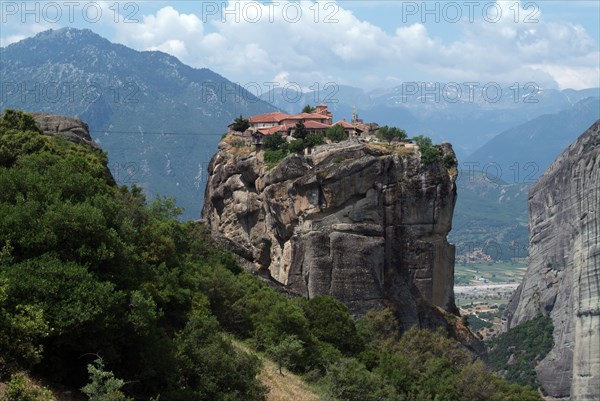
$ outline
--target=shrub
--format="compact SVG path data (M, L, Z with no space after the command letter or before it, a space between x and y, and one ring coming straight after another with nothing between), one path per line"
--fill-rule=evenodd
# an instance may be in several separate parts
M419 146L421 154L421 165L426 166L439 160L441 156L441 152L438 146L434 146L432 142L431 138L421 135L413 138L413 141Z
M327 138L334 142L339 142L343 140L347 139L347 135L344 130L343 126L339 125L341 124L336 124L336 125L327 129L326 134Z
M535 370L535 365L532 361L543 359L553 347L553 324L551 318L542 315L519 325L502 334L490 341L489 362L490 366L497 372L506 371L506 379L511 382L522 385L528 385L534 388L538 386ZM514 364L508 365L508 360L514 353L516 360Z
M324 137L323 135L318 133L313 133L315 134L310 134L306 137L305 142L307 147L319 146L325 143Z
M280 150L285 146L287 145L287 141L283 138L281 134L277 133L273 134L264 136L263 141L263 148L266 150Z
M268 168L274 167L276 165L283 159L287 156L287 152L286 152L282 150L266 150L264 154L264 160Z
M341 359L337 364L330 366L328 373L324 381L326 385L327 392L330 397L337 400L352 401L387 401L398 400L399 398L394 389L379 376L370 372L359 362L353 358Z
M21 374L17 374L12 376L10 381L7 386L4 396L0 398L0 401L53 401L56 399L50 390L36 386L28 378Z
M288 146L288 150L291 152L297 153L301 153L303 152L305 148L305 144L303 140L301 139L296 139L292 141L291 141Z

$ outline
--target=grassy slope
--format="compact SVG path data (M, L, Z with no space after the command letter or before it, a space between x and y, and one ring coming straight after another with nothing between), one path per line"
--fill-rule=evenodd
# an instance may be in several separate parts
M324 398L318 394L317 389L303 381L301 377L283 369L283 375L279 374L278 365L263 355L254 351L239 341L233 340L235 346L247 352L257 355L263 363L263 368L259 375L262 383L269 388L269 392L267 396L267 401L318 401Z

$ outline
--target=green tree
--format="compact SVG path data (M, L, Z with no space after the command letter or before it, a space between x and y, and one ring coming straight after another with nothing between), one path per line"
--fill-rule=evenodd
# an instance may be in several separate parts
M260 362L258 358L241 351L236 351L220 332L218 322L205 308L201 306L200 310L194 311L189 321L184 328L178 335L176 341L176 355L179 365L179 371L178 389L172 391L169 398L202 401L236 400L245 401L264 400L266 390L256 378L260 367Z
M312 147L322 145L325 143L324 137L322 134L318 133L314 133L312 134L308 134L306 138L305 137L305 142L307 147Z
M266 150L280 150L283 148L284 144L287 144L286 138L285 140L280 133L274 133L276 134L269 135L265 135L263 139L263 148Z
M48 326L44 320L42 309L31 305L23 305L9 306L7 288L8 280L0 277L0 379L7 377L12 373L20 369L29 368L41 361L43 348L41 344L42 339L48 334Z
M380 139L386 141L390 143L394 140L403 140L407 138L407 135L405 131L399 128L395 127L389 127L386 125L379 128L376 135Z
M292 141L291 141L287 149L291 152L297 153L301 153L303 152L305 148L305 144L303 140L301 139L296 139Z
M88 365L87 370L89 374L90 382L81 389L84 394L89 397L89 401L132 401L129 397L128 399L121 390L125 383L123 380L116 378L112 372L104 370L104 363L102 358L97 358L93 363Z
M421 135L413 137L413 141L419 146L421 154L421 162L424 167L430 164L438 161L442 154L438 146L434 146L432 142L431 138Z
M291 335L283 338L280 342L269 349L269 354L278 365L279 373L283 376L282 369L284 367L291 370L296 368L298 361L302 359L304 351L303 342L295 335Z
M303 140L305 139L307 135L307 131L305 126L303 122L302 121L298 121L295 126L293 133L293 137L298 139Z
M302 113L311 113L316 109L313 107L309 104L308 104L302 109Z
M318 296L302 302L302 305L305 315L309 322L310 331L317 339L332 344L340 350L348 355L360 351L363 345L357 333L356 327L354 322L348 313L348 308L344 304L330 296Z
M327 129L326 134L327 138L334 142L339 142L344 140L347 139L347 135L342 125L338 124L335 125Z
M327 392L330 397L336 400L353 401L386 401L399 400L398 396L393 387L388 384L379 376L370 372L359 362L353 358L346 358L329 367L328 373L324 380L326 384Z
M33 115L17 110L10 109L6 109L0 117L0 131L9 130L15 130L23 132L30 131L40 134L41 131L34 119Z
M250 129L250 123L248 119L243 118L242 114L239 117L235 119L232 128L234 131L241 132L245 132L249 127Z

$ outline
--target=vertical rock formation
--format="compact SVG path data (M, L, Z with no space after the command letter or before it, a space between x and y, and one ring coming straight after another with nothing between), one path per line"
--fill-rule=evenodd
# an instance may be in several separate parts
M413 145L400 145L394 148L355 141L319 146L309 156L290 155L270 170L263 163L263 152L256 153L250 148L229 145L227 137L211 161L202 217L215 238L226 244L254 270L269 276L302 296L331 295L346 303L353 314L360 315L372 308L393 307L402 325L407 328L414 324L424 327L447 326L445 313L458 314L453 294L454 246L447 243L456 197L456 160L450 144L441 145L442 158L424 169L421 165L418 149ZM465 334L466 342L478 342Z
M507 308L508 327L513 327L532 318L539 313L550 316L554 324L554 347L536 368L538 378L545 393L554 398L569 398L574 401L600 401L600 121L597 122L564 151L530 190L529 199L530 251L529 267L524 279Z

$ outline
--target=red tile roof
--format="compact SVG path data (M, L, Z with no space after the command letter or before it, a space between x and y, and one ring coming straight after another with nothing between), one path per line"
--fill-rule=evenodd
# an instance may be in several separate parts
M284 113L278 112L272 112L253 116L248 119L250 123L279 123L285 120L295 121L302 120L324 120L329 117L321 114L305 113L301 113L292 115Z
M341 120L337 122L332 125L340 125L346 129L353 129L354 127L353 125L343 120Z
M279 125L277 126L271 127L258 129L257 131L264 135L271 135L280 132L284 132L288 131L291 127L290 125Z
M304 124L307 129L326 129L330 127L331 127L331 125L323 123L321 123L317 121L312 121L308 120L310 121L305 121Z
M285 113L277 112L273 112L271 113L267 113L253 116L248 119L250 123L278 123L283 120L287 118L289 115Z

